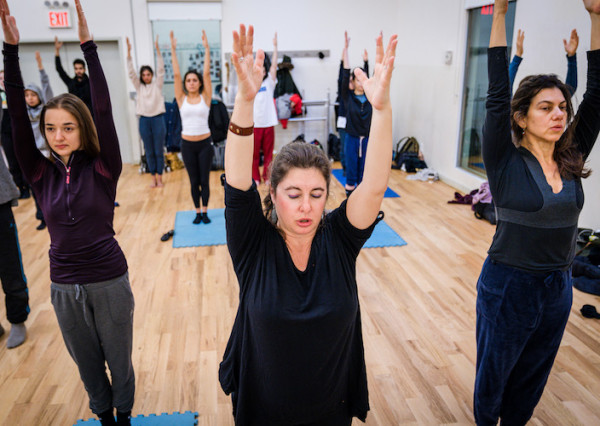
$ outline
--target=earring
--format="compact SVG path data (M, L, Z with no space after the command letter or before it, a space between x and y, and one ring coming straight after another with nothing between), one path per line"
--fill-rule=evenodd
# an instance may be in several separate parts
M277 213L275 207L274 205L271 214L271 221L274 225L275 224L278 222L278 218Z
M524 137L526 129L527 128L523 128L522 130L522 134Z

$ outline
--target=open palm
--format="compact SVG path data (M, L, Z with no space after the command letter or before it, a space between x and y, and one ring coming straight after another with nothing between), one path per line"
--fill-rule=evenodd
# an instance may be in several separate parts
M15 18L11 16L7 0L0 0L0 19L1 17L5 43L15 45L19 43L19 32L17 27Z
M253 58L253 26L248 26L248 31L246 34L246 28L242 23L239 28L239 32L233 31L233 46L232 61L238 75L238 93L245 101L253 101L260 88L263 78L263 72L264 52L260 49L257 51L256 58Z
M366 74L360 69L355 69L355 75L362 85L366 96L373 108L379 110L389 106L390 102L390 94L389 96L391 78L395 56L395 51L397 44L397 35L393 35L390 39L384 54L382 35L377 36L376 61L374 71L371 78L367 78Z

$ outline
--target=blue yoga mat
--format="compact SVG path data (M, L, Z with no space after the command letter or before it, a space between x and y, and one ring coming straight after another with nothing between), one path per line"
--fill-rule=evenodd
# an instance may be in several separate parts
M219 209L209 209L207 213L212 222L208 224L201 223L199 224L192 224L196 215L196 211L180 211L176 213L173 241L173 248L217 245L226 245L226 240L225 221L223 208Z
M226 238L224 214L224 209L209 209L208 213L211 220L211 224L193 224L192 222L196 215L195 211L181 211L176 214L173 242L173 248L218 245L226 245ZM407 244L389 225L382 220L376 226L372 234L363 247L366 248L396 246L402 246Z
M392 246L403 246L407 244L383 219L376 225L374 230L371 236L364 245L363 248L389 247Z
M346 182L346 178L343 174L343 169L333 169L332 172L335 178L340 182L342 186L345 186ZM401 196L395 192L388 187L384 195L384 198L398 198Z
M192 426L197 425L197 419L198 413L187 411L184 413L175 412L172 414L163 413L160 415L151 414L147 416L141 415L131 418L131 426L171 426L175 425L180 426ZM96 419L91 419L87 420L78 420L74 426L84 425L87 426L100 426L101 422Z

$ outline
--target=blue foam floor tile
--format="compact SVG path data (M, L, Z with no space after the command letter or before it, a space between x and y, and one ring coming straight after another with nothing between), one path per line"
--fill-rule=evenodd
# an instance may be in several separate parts
M376 225L374 230L371 236L364 245L363 248L389 247L392 246L403 246L407 244L383 219Z
M201 223L196 225L192 223L196 215L196 211L180 211L176 214L173 239L173 248L218 245L222 245L226 244L225 220L224 215L224 208L220 209L209 209L207 213L212 222L208 224Z
M159 415L153 414L149 414L148 416L140 415L131 418L131 426L194 426L198 423L197 419L198 413L196 412L187 411L183 413L175 412L171 414L163 413ZM86 420L78 420L74 426L84 425L87 426L100 426L101 424L98 419L90 419Z
M344 175L343 174L343 169L334 169L333 168L332 173L336 179L340 182L340 184L344 187L346 183L346 179ZM395 192L388 187L384 195L384 198L398 198L401 196Z

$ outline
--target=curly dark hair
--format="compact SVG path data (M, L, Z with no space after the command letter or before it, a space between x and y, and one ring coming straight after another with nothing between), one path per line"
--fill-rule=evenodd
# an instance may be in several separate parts
M555 145L553 157L557 164L561 177L567 179L588 177L592 171L585 168L585 160L582 154L577 148L574 139L574 132L578 122L574 118L574 112L569 89L554 73L526 76L520 83L512 99L511 106L511 126L517 145L521 144L523 136L523 129L518 125L517 120L527 115L533 98L543 89L558 88L562 93L567 104L567 129Z

